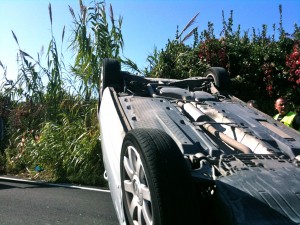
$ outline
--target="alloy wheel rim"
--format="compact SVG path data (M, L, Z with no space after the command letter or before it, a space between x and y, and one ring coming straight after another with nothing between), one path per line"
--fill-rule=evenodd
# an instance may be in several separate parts
M124 179L123 184L124 182L125 203L129 211L130 216L134 224L139 225L149 225L153 224L152 209L152 205L150 191L147 180L143 164L142 163L140 155L137 151L133 146L128 146L125 153L123 160L123 167Z

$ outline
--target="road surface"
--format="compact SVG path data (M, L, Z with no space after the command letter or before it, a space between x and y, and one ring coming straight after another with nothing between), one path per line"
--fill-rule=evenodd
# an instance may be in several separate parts
M118 225L117 219L109 192L104 190L93 188L76 187L64 186L65 185L58 186L51 184L45 184L30 182L26 182L15 180L8 180L4 177L0 177L0 225L43 225L53 225L51 224L72 225Z

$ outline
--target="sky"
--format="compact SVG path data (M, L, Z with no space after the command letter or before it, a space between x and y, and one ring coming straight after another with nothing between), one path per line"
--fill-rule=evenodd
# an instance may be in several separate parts
M106 0L107 12L109 12L109 3L113 8L115 19L122 15L123 19L122 31L124 43L123 56L132 60L142 69L147 66L146 59L148 55L152 54L155 47L159 50L163 49L169 40L175 39L177 25L180 32L190 20L198 13L200 13L192 27L198 27L199 32L207 28L208 22L213 22L216 36L220 33L222 26L222 10L227 19L230 15L230 11L233 10L233 15L234 29L241 24L241 30L244 31L255 29L261 29L263 24L268 25L268 31L272 34L272 25L275 24L278 28L280 19L279 6L281 3L283 10L283 27L289 33L293 32L295 23L300 24L300 0L294 0L193 0ZM3 65L7 67L7 78L15 80L17 76L17 54L19 48L12 34L12 30L17 38L21 49L36 58L42 47L47 48L51 39L51 30L48 7L50 2L52 7L53 26L54 36L58 44L58 49L62 48L66 61L70 61L71 54L67 48L69 44L68 39L71 35L72 23L73 21L68 6L72 7L77 15L79 12L79 0L0 0L0 60ZM64 43L60 43L62 32L64 25L66 30ZM3 71L0 67L0 81L3 76ZM91 0L83 0L84 4L88 4Z

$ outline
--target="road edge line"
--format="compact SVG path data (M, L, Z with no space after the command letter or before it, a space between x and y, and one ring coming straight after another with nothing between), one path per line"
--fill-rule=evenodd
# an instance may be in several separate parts
M61 187L77 189L88 190L101 192L105 192L109 193L111 191L109 190L97 188L86 187L73 185L65 184L58 184L45 182L41 181L37 181L22 179L8 177L2 176L0 176L0 180L12 181L21 182L25 182L29 183L45 185L52 186Z

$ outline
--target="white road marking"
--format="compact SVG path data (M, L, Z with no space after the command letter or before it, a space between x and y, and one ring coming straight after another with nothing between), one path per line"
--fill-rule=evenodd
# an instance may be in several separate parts
M6 180L11 181L24 182L36 184L41 184L51 186L62 187L78 189L87 190L103 192L105 192L109 193L111 191L109 190L97 188L94 188L79 186L74 185L62 184L49 183L41 181L35 181L23 179L14 178L2 176L0 176L0 180Z

